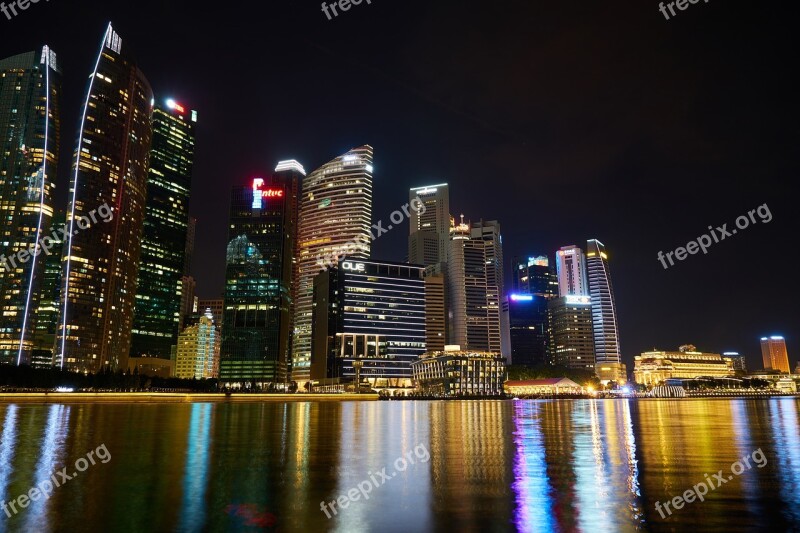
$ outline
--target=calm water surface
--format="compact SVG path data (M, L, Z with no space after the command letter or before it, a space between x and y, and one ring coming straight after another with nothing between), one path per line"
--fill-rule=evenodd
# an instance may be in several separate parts
M169 531L393 532L440 531L800 531L800 424L797 398L766 400L652 400L433 402L369 402L272 404L0 405L0 500L12 500L66 465L72 474L77 460L104 444L112 460L92 466L10 519L0 510L0 531L164 532ZM760 448L768 462L762 469L755 465L704 497L663 520L653 506L680 494L722 469L727 478L732 463ZM319 505L346 495L362 483L372 491L328 519ZM414 458L403 471L398 457ZM377 474L386 468L387 481Z

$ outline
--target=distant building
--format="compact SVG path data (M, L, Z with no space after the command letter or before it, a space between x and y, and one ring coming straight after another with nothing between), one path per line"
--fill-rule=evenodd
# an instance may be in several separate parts
M787 373L791 373L785 339L781 336L761 337L761 345L763 364L765 369L769 369Z
M556 257L556 263L559 292L559 296L587 296L590 294L587 277L586 264L586 258L583 252L578 246L571 245L560 248L557 252Z
M548 351L549 338L548 333L548 299L541 295L520 293L513 293L508 296L511 354L511 364L516 365L533 366L549 364Z
M550 358L553 363L575 369L594 371L595 365L595 353L594 334L592 320L592 303L590 296L567 295L548 300L549 336L549 347Z
M432 267L427 267L425 274L425 320L426 342L426 350L431 352L436 351L443 351L446 343L447 337L446 325L447 315L445 296L445 282L443 273L436 273Z
M449 396L472 395L502 395L506 372L505 360L501 355L491 352L461 351L459 347L452 347L457 349L428 353L412 364L414 382L421 393Z
M474 223L470 226L463 223L451 229L446 276L446 291L448 315L448 344L459 345L466 350L486 351L502 353L502 328L507 325L502 322L500 304L503 285L502 260L502 242L499 222L493 221Z
M215 325L221 330L223 326L224 299L220 298L215 299L199 299L197 302L197 309L203 311L210 309L213 316Z
M616 306L613 286L611 280L608 257L605 247L599 240L591 239L587 241L586 262L589 292L591 297L595 352L595 373L603 384L613 381L620 383L627 381L626 367L622 362Z
M381 261L354 259L348 258L341 259L336 268L331 268L317 275L314 281L311 375L312 380L338 379L352 381L356 375L354 361L361 362L360 378L374 388L411 388L411 365L426 351L426 283L423 277L424 268L420 266Z
M695 351L695 346L687 345L676 351L657 351L645 352L634 358L634 379L636 383L646 385L658 385L671 378L681 378L712 377L716 378L733 377L735 373L732 360L716 353L706 353Z
M545 298L551 298L559 295L558 283L558 279L550 264L547 256L537 256L525 258L515 257L512 263L512 292L518 294L532 294L541 296Z
M427 266L446 261L450 227L449 194L448 183L412 188L409 192L409 202L416 201L417 197L424 206L417 210L410 210L409 263Z
M504 384L504 389L508 394L517 395L558 395L563 394L578 395L583 393L584 391L582 386L567 378L547 378L545 379L535 379L529 380L507 381Z
M179 322L181 331L185 327L184 320L184 316L197 312L195 307L196 293L196 280L191 276L185 275L181 277L180 284L180 310L179 308L180 318Z
M220 338L219 329L214 322L213 314L207 309L197 323L186 328L178 336L175 367L175 376L184 379L207 379L219 377L220 349Z
M558 296L558 283L557 278L546 256L523 258L515 257L512 263L512 293L507 296L510 349L512 364L530 366L548 363L548 323L547 300Z
M737 352L723 352L723 357L731 359L733 363L733 367L736 372L746 374L747 372L745 356L741 355Z

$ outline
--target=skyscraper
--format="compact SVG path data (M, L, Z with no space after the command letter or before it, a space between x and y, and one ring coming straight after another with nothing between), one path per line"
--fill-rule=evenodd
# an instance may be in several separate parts
M785 339L781 336L761 337L761 346L764 369L769 369L789 373L791 373Z
M502 353L501 341L502 333L500 310L500 297L503 285L502 260L502 242L499 223L495 221L481 221L465 228L463 223L453 228L448 255L446 281L446 296L448 304L448 344L460 346L462 350L475 350Z
M417 210L412 210L410 215L409 256L409 263L427 266L446 261L450 231L449 190L448 183L412 188L409 192L409 202L419 199L424 207Z
M602 382L614 381L621 382L626 382L626 369L621 359L621 353L619 339L619 332L613 287L611 281L607 253L604 244L595 239L587 240L586 262L588 273L588 283L592 306L592 318L594 335L595 355L595 371Z
M513 291L508 298L510 336L512 364L516 365L535 366L550 362L548 356L549 337L548 332L548 300L558 296L558 282L554 271L550 266L547 256L533 256L525 258L514 258L512 265L512 281Z
M426 351L430 352L443 351L447 340L447 329L446 325L447 315L445 292L445 277L443 273L437 272L435 266L426 267L424 280L425 284L425 319L426 341Z
M34 332L36 328L36 310L39 306L46 259L49 254L61 254L58 248L43 249L38 243L46 237L52 242L53 193L59 150L61 76L54 52L45 46L39 50L20 54L0 61L0 262L0 364L31 364L34 345Z
M56 343L56 362L60 367L83 372L96 372L102 369L127 369L145 211L147 175L151 144L153 95L149 83L122 46L122 40L109 23L104 35L90 80L82 113L73 164L66 222L68 233L64 256L58 337ZM96 213L109 207L113 217L97 220Z
M586 271L585 256L582 250L578 247L574 245L563 247L557 252L556 261L559 290L559 296L575 295L580 296L584 296L589 294Z
M169 98L164 104L155 105L153 112L153 131L147 187L146 207L131 346L131 356L169 358L171 346L176 344L182 311L181 306L182 293L193 291L181 281L190 260L186 256L190 218L188 213L194 156L195 136L194 130L198 113Z
M296 245L299 193L304 172L300 164L293 161L290 167L281 162L270 177L253 179L250 187L237 187L232 190L222 326L222 343L220 359L220 381L243 384L253 382L261 386L286 382L291 343L293 302L292 286Z
M547 298L558 296L558 279L555 273L549 264L549 260L547 256L534 256L526 258L514 257L512 264L512 292L519 294L529 294L538 295Z
M44 270L39 301L36 311L35 345L33 355L32 366L43 368L52 368L54 360L54 351L59 311L59 292L62 272L61 263L61 253L64 242L60 232L54 232L52 243L52 252L44 258ZM57 211L53 217L53 228L64 228L65 216L64 211Z
M292 377L301 386L310 379L313 290L314 277L327 266L334 265L345 255L353 259L365 259L369 258L372 236L371 232L372 202L373 148L365 144L335 158L309 174L303 181L299 220L296 283L297 296L295 310Z
M374 388L411 388L411 364L425 352L426 320L424 267L391 262L343 258L338 265L318 274L315 279L314 332L311 373L312 379L337 378L351 380L355 377L354 360L363 363L359 376Z
M539 294L511 293L508 298L510 330L511 354L511 361L513 365L534 366L548 364L548 299Z
M590 296L567 295L548 300L549 325L549 343L550 357L553 363L573 369L594 370L595 358L592 319L592 305Z

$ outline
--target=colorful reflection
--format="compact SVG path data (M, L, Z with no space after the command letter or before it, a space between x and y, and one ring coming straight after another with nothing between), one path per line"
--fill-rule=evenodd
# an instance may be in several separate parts
M657 400L335 402L226 404L68 405L0 405L0 492L5 502L23 494L43 478L104 444L112 456L108 463L95 465L10 519L0 512L0 531L316 531L441 532L500 531L787 531L800 529L800 424L797 399L763 400L691 399ZM663 518L655 508L719 471L729 472L732 464L752 454L761 449L768 463L744 471L698 500ZM394 473L396 461L422 446L428 455L390 478L328 518L319 505L345 497L381 468Z

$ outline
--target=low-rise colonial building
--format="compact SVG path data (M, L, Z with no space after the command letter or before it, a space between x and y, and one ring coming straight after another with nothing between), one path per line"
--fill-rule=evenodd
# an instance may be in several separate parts
M649 385L658 385L671 378L715 377L719 378L735 376L735 372L732 359L726 358L719 354L698 352L694 346L690 345L680 346L679 351L655 351L645 352L634 358L634 379L638 384Z
M517 396L530 395L558 395L569 394L578 395L583 393L583 387L568 378L548 378L544 379L539 379L512 381L505 381L504 388L507 393Z

